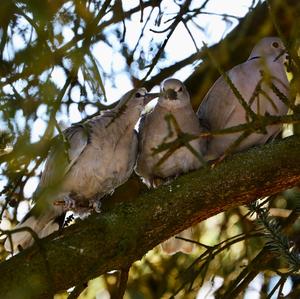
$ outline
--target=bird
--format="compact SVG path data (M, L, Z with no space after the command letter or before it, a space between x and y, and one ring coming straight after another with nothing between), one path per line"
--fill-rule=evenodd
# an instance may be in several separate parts
M254 112L254 116L258 115L262 116L267 115L283 115L287 114L288 106L282 98L289 99L290 90L289 83L285 70L285 63L287 62L288 56L284 46L280 38L276 37L265 37L258 42L254 47L248 59L244 62L230 69L226 74L219 77L207 93L200 105L197 111L197 115L202 126L209 132L223 129L247 123L247 118L251 112L246 111L227 80L228 77L244 100L247 105ZM221 157L230 149L231 153L245 150L251 147L263 144L270 140L274 139L280 132L282 128L281 124L266 127L264 132L246 134L244 139L240 132L222 135L213 135L208 139L205 151L205 160L213 160ZM281 99L277 94L276 88L281 94Z
M132 172L135 164L138 147L138 141L135 126L145 105L152 99L145 88L130 90L120 99L116 107L110 110L105 110L101 114L81 123L75 124L63 131L63 136L54 137L55 144L50 151L38 186L33 196L36 200L36 204L16 227L17 229L29 227L40 239L59 229L63 223L64 213L68 210L80 211L81 209L86 210L83 206L98 209L103 196L110 193L128 179ZM5 247L7 251L17 252L19 248L25 249L33 244L33 238L31 233L27 231L12 233L5 241Z
M164 81L161 85L161 91L156 105L153 110L143 115L140 122L138 135L139 139L139 147L137 161L135 168L135 172L140 176L145 184L151 188L155 188L173 179L181 174L197 169L202 166L201 155L201 150L205 140L199 139L195 139L189 142L189 146L193 149L194 153L185 146L176 149L166 157L167 149L154 154L153 150L157 149L160 145L174 141L178 138L178 128L184 133L196 136L202 132L198 119L191 105L189 94L184 84L179 79L169 78ZM169 254L173 254L179 251L190 253L193 249L192 243L173 238L161 244L164 251ZM190 228L181 233L184 238L192 238L192 229ZM172 117L168 123L167 119L171 114Z

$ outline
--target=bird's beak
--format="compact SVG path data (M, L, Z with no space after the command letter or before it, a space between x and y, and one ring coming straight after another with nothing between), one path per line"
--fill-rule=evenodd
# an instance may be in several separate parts
M274 62L278 60L281 56L285 56L284 59L285 60L288 55L288 53L286 49L283 49L277 57L275 57Z
M153 99L159 97L160 95L160 93L148 93L145 95L144 104L146 105Z
M164 96L169 99L171 100L175 100L177 99L177 95L176 91L173 90L173 89L169 89L165 91Z

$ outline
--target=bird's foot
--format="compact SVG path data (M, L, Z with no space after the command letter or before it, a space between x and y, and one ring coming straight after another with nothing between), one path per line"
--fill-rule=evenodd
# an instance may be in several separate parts
M157 187L164 185L168 185L180 175L175 175L167 178L155 177L150 180L151 187L155 188L159 188Z
M90 211L90 209L88 205L88 200L84 197L74 192L70 192L69 194L63 196L63 200L54 202L56 205L60 205L63 207L64 211L68 211L71 210L77 213L85 213Z
M101 208L102 204L101 201L102 196L98 195L99 196L95 196L89 200L89 207L97 213L101 213Z
M63 208L65 211L74 210L76 209L76 200L72 197L71 196L73 195L65 195L63 199L64 203Z
M149 183L150 187L154 188L158 188L160 186L164 184L165 180L161 178L157 177L152 178L150 181L149 179Z

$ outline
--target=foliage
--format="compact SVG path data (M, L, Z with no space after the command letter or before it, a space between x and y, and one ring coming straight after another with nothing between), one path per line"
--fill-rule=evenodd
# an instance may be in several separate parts
M49 1L27 0L7 0L0 2L0 158L1 167L0 183L2 230L13 228L29 205L31 194L38 180L54 135L61 132L64 122L77 122L93 116L110 106L115 99L114 95L127 90L131 86L145 86L150 89L174 74L182 76L181 70L185 70L186 83L191 93L194 106L198 105L208 89L219 74L217 68L225 70L245 60L252 47L263 35L279 35L284 41L292 58L291 71L292 98L295 99L299 90L299 20L300 6L296 0L276 0L264 2L251 1L245 18L224 13L219 14L210 10L209 5L216 0L199 1L157 0L134 1L108 0L55 0ZM127 298L187 298L194 298L199 290L215 290L215 298L242 298L251 288L250 283L259 272L264 273L261 285L261 298L267 298L268 289L273 276L278 275L282 278L274 288L281 291L286 280L293 279L293 296L299 288L294 275L299 269L299 221L286 214L297 209L300 189L296 188L269 197L262 208L258 203L251 205L251 211L256 212L260 223L259 228L244 206L228 210L197 225L195 231L196 252L188 256L180 254L166 256L156 247L130 268L126 294ZM83 291L79 298L94 298L96 294L117 296L118 272L112 272L89 282L82 282L69 297L74 298ZM296 134L299 130L299 105L290 104L291 115L283 118L261 118L259 123L252 123L232 130L260 130L270 123L289 123L288 129ZM210 38L208 29L217 17L224 20L224 39L214 45L210 43L205 48L199 40ZM193 45L186 57L172 56L170 47L181 46L181 41L172 41L181 29ZM259 254L265 255L265 231L271 250L277 254L254 271ZM129 198L143 187L135 180L131 190L125 197ZM3 263L8 254L0 244L0 256ZM70 294L66 291L55 298L65 298ZM219 278L222 282L220 288L213 287Z

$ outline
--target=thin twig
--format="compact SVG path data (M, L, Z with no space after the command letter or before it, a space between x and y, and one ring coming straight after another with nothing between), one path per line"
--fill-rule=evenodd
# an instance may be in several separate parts
M188 278L182 283L180 287L176 290L171 298L172 298L182 290L186 284L190 283L190 288L192 287L193 283L197 277L202 273L202 277L201 284L203 284L205 277L209 267L210 261L216 257L219 254L233 245L237 243L253 237L261 237L263 233L256 232L249 234L241 234L234 236L231 238L223 241L213 246L208 246L200 243L200 247L201 246L206 248L205 252L200 255L184 272L182 275L187 275ZM192 280L191 275L186 273L193 271L196 266L196 271L192 275ZM198 266L199 262L203 262L202 265ZM197 244L197 241L192 243Z
M123 299L126 290L128 279L129 271L131 266L129 266L129 267L121 269L120 272L120 274L118 282L117 291L112 297L112 299Z
M170 31L161 46L160 46L158 51L153 59L148 71L142 80L142 81L146 81L146 80L156 65L164 50L170 38L175 30L177 26L180 22L182 18L182 15L184 15L188 9L191 2L191 0L187 0L182 6L175 20L169 28Z
M231 283L227 289L226 293L223 295L222 299L228 299L237 298L240 293L248 286L249 282L253 280L262 268L266 267L267 264L271 261L274 256L272 252L269 251L267 247L264 247L251 262L247 267L245 267L235 280L231 282ZM283 232L293 223L298 219L298 215L297 211L293 211L284 222L282 225Z
M281 294L282 288L282 287L286 281L287 280L287 276L283 275L278 281L273 288L266 298L267 299L271 299L277 289L279 288L278 295L277 299L278 298L279 299Z

